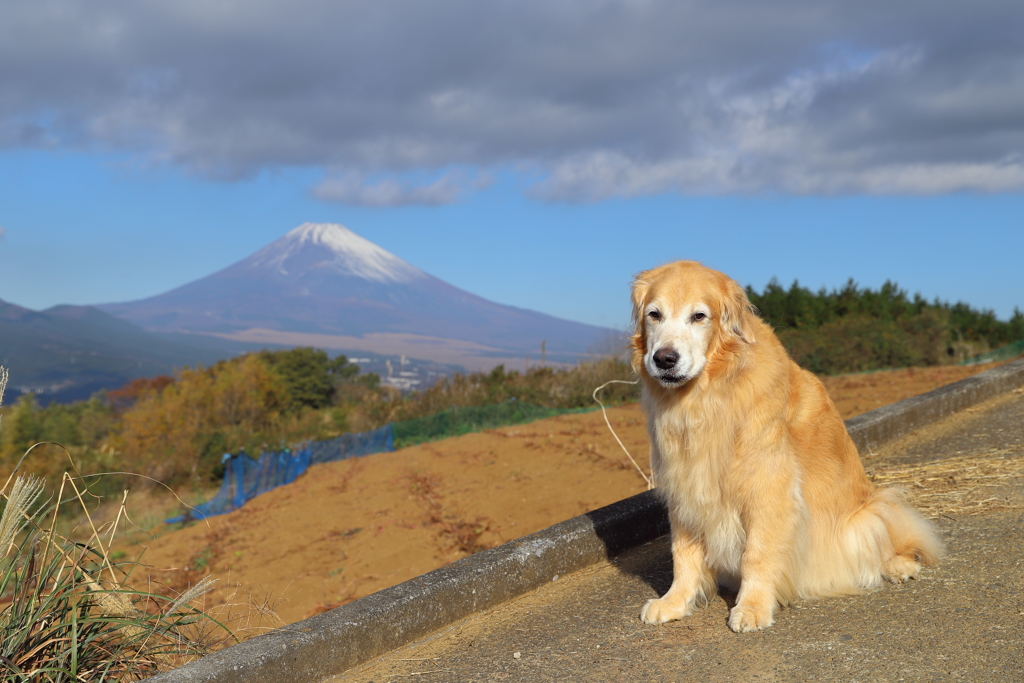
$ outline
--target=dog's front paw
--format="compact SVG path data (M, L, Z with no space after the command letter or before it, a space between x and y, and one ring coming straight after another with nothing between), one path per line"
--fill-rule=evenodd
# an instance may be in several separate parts
M644 606L641 611L640 617L643 622L649 624L661 624L669 621L676 620L689 616L692 612L692 604L685 601L672 601L666 598L650 599Z
M774 610L770 607L747 604L738 604L732 609L729 619L729 626L731 630L738 633L755 631L772 626L774 622Z

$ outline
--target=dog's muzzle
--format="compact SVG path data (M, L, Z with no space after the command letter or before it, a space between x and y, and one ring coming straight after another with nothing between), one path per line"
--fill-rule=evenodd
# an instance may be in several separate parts
M655 366L660 372L656 374L656 379L667 385L676 385L684 383L688 378L684 375L676 374L673 370L676 366L680 357L679 353L674 349L670 347L663 347L655 352L652 357Z

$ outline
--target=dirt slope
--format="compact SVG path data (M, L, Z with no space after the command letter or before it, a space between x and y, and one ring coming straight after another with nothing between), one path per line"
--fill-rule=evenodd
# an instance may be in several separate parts
M211 573L220 578L217 589L208 596L211 603L237 602L269 606L276 614L262 620L265 627L288 623L414 577L483 548L490 547L642 491L647 484L615 442L598 411L487 431L363 458L315 466L293 484L266 493L239 510L178 531L162 528L124 547L134 558L144 545L146 569L135 576L180 589ZM911 396L993 367L915 369L827 378L825 384L845 418ZM609 418L627 448L646 471L648 447L642 412L636 404L609 409Z

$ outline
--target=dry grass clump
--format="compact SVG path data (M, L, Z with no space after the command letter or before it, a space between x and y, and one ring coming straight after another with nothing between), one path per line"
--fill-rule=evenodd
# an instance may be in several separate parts
M946 514L976 515L994 510L1024 508L1024 504L1005 493L1006 487L1024 477L1024 453L1013 449L996 449L987 452L914 465L893 468L868 473L876 484L897 485L907 490L913 503L925 516L933 518Z
M113 562L108 549L124 516L124 506L113 523L96 527L74 476L65 472L56 500L38 502L45 487L42 478L16 475L20 462L0 489L5 502L0 520L0 678L5 681L85 682L109 680L137 680L183 663L235 639L229 631L192 604L211 589L213 581L203 581L174 597L138 591L127 586L135 562ZM87 520L85 541L75 541L57 531L58 511L66 504L80 504ZM0 402L8 373L0 367ZM22 461L31 453L35 445L22 456Z
M31 477L19 477L0 491L6 502L0 522L0 552L0 670L4 681L73 681L136 680L179 665L235 640L230 632L193 604L213 587L208 579L173 597L130 589L128 579L137 563L112 561L108 549L117 524L90 528L88 541L76 542L56 531L57 511L61 505L76 502L87 509L71 475L67 475L56 501L36 505L43 488L41 480ZM63 499L66 488L72 492L67 500Z

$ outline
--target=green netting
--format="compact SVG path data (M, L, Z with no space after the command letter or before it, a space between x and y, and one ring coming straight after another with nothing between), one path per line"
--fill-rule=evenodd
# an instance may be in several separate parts
M974 357L961 362L960 365L972 365L1000 361L1014 358L1024 353L1024 338L983 354Z
M509 401L502 403L482 406L454 407L429 416L393 423L395 446L400 448L428 441L466 434L507 425L519 424L562 414L584 412L593 408L560 409L548 408L518 401Z

